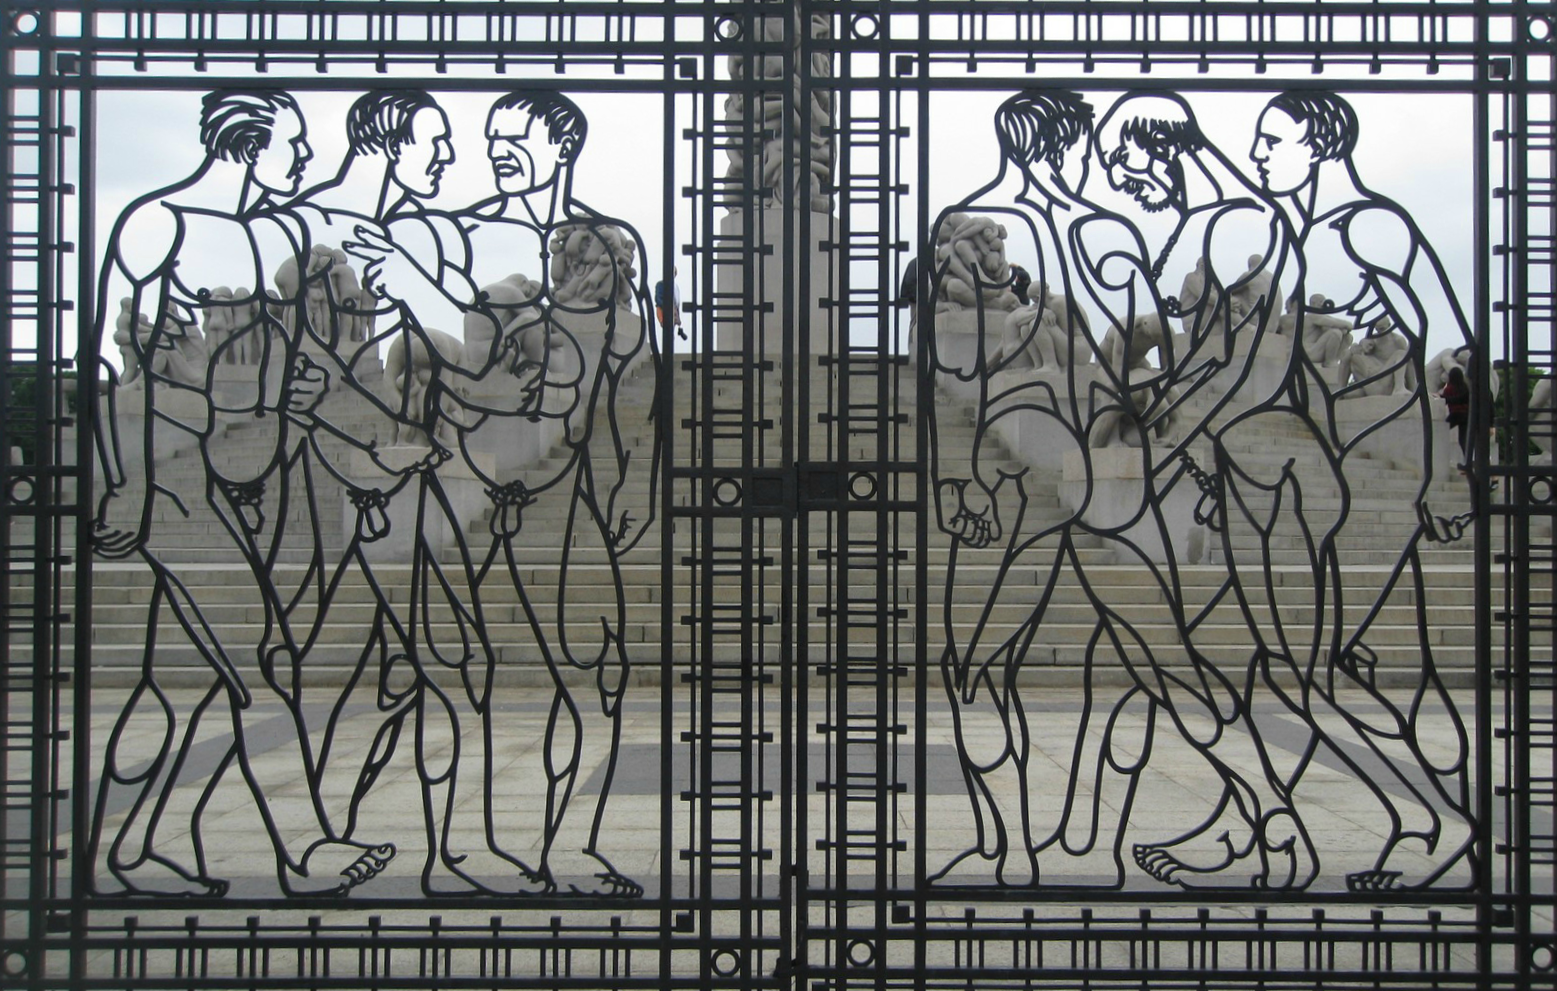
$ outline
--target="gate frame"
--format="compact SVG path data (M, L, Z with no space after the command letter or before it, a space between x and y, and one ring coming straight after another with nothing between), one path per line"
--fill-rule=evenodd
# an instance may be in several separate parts
M661 902L654 926L623 926L592 905L578 923L455 928L366 925L344 934L312 922L232 922L149 937L91 916L115 914L88 899L78 846L59 848L62 824L89 816L92 582L66 582L69 567L91 574L91 423L71 437L68 390L38 374L29 404L12 403L20 366L68 371L74 350L76 314L94 313L93 126L81 103L106 87L212 88L224 61L261 65L296 88L361 89L361 76L304 75L340 62L368 67L379 58L423 67L402 84L448 85L447 66L556 65L560 88L663 93L670 130L678 97L692 97L710 166L717 95L777 91L792 111L790 88L716 81L717 44L637 40L636 24L695 17L711 39L720 20L772 16L773 4L569 2L566 15L553 3L333 0L324 6L280 0L6 2L0 9L9 124L1 167L0 400L0 551L7 577L0 587L0 715L5 721L0 973L31 989L84 985L88 955L105 950L144 964L148 952L172 953L200 933L180 986L226 986L192 975L203 954L316 954L327 948L359 954L362 981L395 953L473 951L495 968L488 976L438 974L439 985L562 986L556 971L495 977L499 953L569 951L606 957L629 948L660 967L614 983L650 986L922 986L955 979L1105 986L1220 986L1245 982L1248 971L1220 969L1217 954L1294 944L1332 961L1303 974L1339 986L1420 982L1430 972L1446 987L1519 988L1553 974L1557 937L1541 916L1552 914L1551 733L1531 718L1557 701L1549 648L1532 657L1531 634L1557 617L1530 581L1554 564L1551 543L1531 541L1531 523L1554 521L1553 467L1530 464L1529 441L1553 445L1552 412L1513 403L1494 424L1514 439L1509 464L1478 452L1477 487L1502 479L1512 497L1476 517L1476 769L1484 877L1473 897L1474 925L1444 928L1427 907L1442 896L1390 899L1423 910L1409 932L1392 932L1384 908L1324 922L1281 941L1264 920L1227 926L1171 891L1154 900L1184 909L1182 917L1130 923L1087 906L1036 940L1033 907L1049 898L992 898L1028 912L932 928L928 890L827 893L801 879L809 830L785 825L778 895L761 903L780 958L777 972L720 973L715 918L743 917L754 902L713 896ZM1269 90L1284 69L1362 66L1379 76L1345 81L1346 90L1470 93L1476 109L1477 291L1473 322L1482 353L1501 340L1516 396L1527 397L1529 368L1553 369L1553 139L1554 7L1538 2L1160 3L802 0L798 12L833 16L833 40L785 36L783 57L806 67L814 54L878 56L884 68L875 80L802 74L801 98L818 89L878 96L883 106L918 93L919 176L927 172L928 92L954 89L1017 90L1037 79L1091 89ZM913 507L886 498L857 509L794 495L811 470L809 430L784 422L785 464L770 467L746 452L740 473L789 487L790 508L746 507L746 553L761 543L764 520L781 532L784 574L804 573L812 546L804 511L914 520L917 548L927 545L929 479L915 473ZM780 647L784 756L780 808L800 810L809 770L794 727L807 721L804 633L795 644L787 622ZM956 942L972 955L998 945L1069 947L1070 968L936 971L927 960L931 942ZM931 665L924 609L915 618L913 675L915 725L923 743ZM808 327L791 312L780 323L782 389L793 390L789 369L809 366ZM1003 38L988 25L1035 15L1070 20L1073 36ZM874 311L890 326L892 277L906 248L891 246L877 257ZM345 40L336 25L347 22L425 26L418 39ZM618 62L646 73L627 82L566 79L564 69ZM196 79L103 76L107 64L196 68ZM677 512L671 495L682 476L665 457L661 517L714 518L698 504ZM666 594L662 699L670 712L674 612ZM842 908L845 924L812 926L804 912L814 898ZM295 977L248 975L252 987L333 983L301 969ZM1390 975L1391 952L1433 959L1426 971ZM510 18L533 18L543 37L527 42L504 35ZM1201 65L1208 77L1162 79L1148 73L1166 64ZM806 287L806 267L785 253L786 297ZM1514 553L1497 573L1488 545L1497 526ZM847 964L849 947L866 938L880 948L865 966ZM13 461L11 439L24 435L39 455L32 465ZM580 40L579 26L635 25L598 41ZM668 536L660 547L668 592L679 545ZM804 625L808 601L791 602L787 585L780 612ZM736 316L761 322L761 301L746 291ZM696 208L705 245L714 233L712 200ZM805 218L785 225L785 244L808 243ZM889 965L887 947L912 946L912 966ZM928 230L934 205L916 195L917 230ZM565 914L579 903L540 900L524 908ZM458 80L458 89L506 89L503 79ZM75 401L94 410L96 381L81 381ZM1131 965L1099 967L1105 948L1129 955ZM944 71L977 58L979 73L959 80ZM1494 617L1491 594L1500 579L1510 608ZM686 368L712 397L712 371ZM12 583L27 576L37 594L25 601ZM666 798L662 855L673 858ZM1501 657L1491 649L1494 622L1505 631ZM852 908L869 910L869 926L848 924ZM135 905L181 912L188 900ZM915 581L922 595L929 575L919 554ZM1164 22L1188 26L1187 38L1164 35ZM745 366L746 385L755 389L764 369ZM673 197L664 205L665 230L675 230ZM16 520L36 521L31 537L17 537ZM1468 969L1452 954L1459 945L1474 951ZM744 644L761 618L746 609ZM893 38L897 23L914 25L915 37ZM490 899L447 907L485 912ZM743 705L772 700L755 687ZM824 467L846 477L848 457ZM876 837L885 858L896 834ZM1478 406L1478 433L1494 425ZM276 28L307 25L302 39ZM931 24L958 28L932 39ZM1338 952L1362 964L1336 967ZM716 284L710 260L700 282Z

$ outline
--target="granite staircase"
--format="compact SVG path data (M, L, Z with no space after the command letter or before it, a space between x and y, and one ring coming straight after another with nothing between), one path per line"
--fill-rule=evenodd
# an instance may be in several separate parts
M1409 572L1389 595L1382 594L1416 527L1417 470L1406 463L1355 453L1345 464L1349 509L1337 541L1344 638L1371 616L1363 639L1377 661L1377 676L1411 681L1422 663L1424 634L1435 664L1456 679L1469 679L1474 659L1471 537L1446 545L1420 543L1427 613L1419 613ZM1081 533L1072 556L1061 562L1052 598L1025 652L1024 676L1074 681L1098 630L1100 601L1130 623L1147 648L1167 659L1183 655L1181 628L1165 585L1176 580L1186 615L1201 614L1190 640L1203 655L1234 670L1247 662L1253 646L1248 617L1228 587L1224 545L1214 540L1202 561L1178 565L1175 580L1126 560L1109 541ZM982 622L981 642L990 648L1024 633L1055 565L1057 536L1042 540L1002 574L1002 547L956 549L931 519L926 548L926 658L935 666L949 636L964 646ZM181 507L160 499L147 545L186 585L217 640L253 651L266 618L247 567L235 561L227 528L203 500L203 462L191 452L159 466L159 484L185 495ZM1269 584L1263 582L1256 536L1240 531L1228 541L1251 612L1269 642L1277 642L1277 622L1296 645L1313 641L1316 610L1332 611L1330 599L1318 600L1304 534L1294 515L1272 527ZM128 678L143 662L153 581L144 562L97 562L94 568L94 668L100 678ZM671 595L675 620L690 611L696 591L678 576L661 581L661 519L620 564L626 650L645 679L660 668L664 595ZM348 672L361 656L380 607L362 571L346 571L316 631L307 600L293 611L294 626L314 633L307 664L314 672ZM1244 465L1289 469L1302 482L1304 513L1311 519L1333 519L1342 501L1338 485L1296 422L1274 421L1241 433L1231 453ZM500 560L479 589L487 636L504 679L544 681L547 677L521 600ZM556 613L568 500L546 497L527 509L515 559L531 607L544 615ZM315 474L315 511L293 504L273 569L278 587L295 587L310 564L310 527L317 525L329 567L336 566L344 541L341 482L323 472ZM615 600L614 574L597 542L576 539L568 560L566 636L574 649L591 656L603 637L597 616ZM1069 517L1059 471L1031 468L987 434L985 462L1024 476L1029 529L1059 529ZM171 611L164 606L157 638L159 679L201 681L210 671ZM814 552L799 563L811 606L805 637L817 653L835 631L821 609L828 593L827 567ZM630 449L649 451L651 378L641 369L627 381L621 401ZM970 405L938 390L940 446L951 460L975 446ZM211 448L218 462L247 463L266 454L262 429L230 424ZM913 521L899 522L898 546L909 553L888 580L893 599L911 615L916 602ZM344 432L373 432L375 419L360 399L332 393L321 412ZM397 611L409 606L410 564L374 564L373 576ZM771 387L756 414L773 423L757 452L767 465L779 466L780 390ZM1469 508L1468 488L1456 477L1432 482L1428 502L1443 516ZM460 632L443 596L426 606L424 635L453 642ZM466 520L464 536L479 564L493 544L487 513ZM452 598L469 598L458 553L447 547L441 557ZM335 471L349 472L350 447L329 437L320 446ZM763 602L777 607L780 575L774 567L757 584ZM714 443L716 463L739 465L743 449L735 440ZM693 416L692 398L678 392L669 405L675 425ZM812 396L825 396L832 375L820 367L811 371ZM1098 677L1125 677L1117 661L1098 656ZM911 408L899 435L911 458L915 426ZM624 492L629 505L648 505L647 483ZM716 601L737 602L743 591L736 584L716 590ZM568 452L559 445L537 469L555 470ZM901 648L908 657L915 624L899 622ZM1218 415L1223 422L1248 411L1234 401ZM1190 451L1201 466L1213 464L1203 443ZM671 533L676 556L684 553L687 534ZM671 634L673 664L685 627ZM904 369L905 388L912 388L912 369Z

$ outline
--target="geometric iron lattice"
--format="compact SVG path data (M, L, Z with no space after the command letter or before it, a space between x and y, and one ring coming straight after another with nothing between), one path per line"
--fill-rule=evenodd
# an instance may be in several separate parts
M0 327L0 712L0 969L8 987L1533 987L1557 973L1552 413L1557 23L1549 4L1427 2L544 2L532 0L54 2L0 6L6 75Z

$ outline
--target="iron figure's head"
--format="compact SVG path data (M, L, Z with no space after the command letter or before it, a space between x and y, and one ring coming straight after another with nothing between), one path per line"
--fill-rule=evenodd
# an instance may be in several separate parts
M1295 91L1281 94L1271 100L1259 118L1250 157L1256 165L1262 187L1274 195L1285 195L1297 191L1310 181L1321 162L1346 160L1356 146L1358 127L1355 111L1345 100L1333 93L1322 91Z
M1098 127L1096 137L1100 157L1112 187L1128 194L1148 212L1159 212L1184 201L1184 169L1182 158L1205 147L1205 139L1188 105L1176 96L1150 94L1128 95L1114 105Z
M314 155L307 141L306 123L294 98L280 90L218 90L207 94L202 103L201 139L209 156L225 161L240 162L249 166L251 179L260 188L279 195L291 195L299 189L306 164Z
M544 188L555 181L563 168L575 161L585 139L587 124L583 114L571 100L554 93L519 91L500 98L492 107L487 124L488 155L499 190L506 194L521 194Z
M1005 101L995 112L995 127L1003 156L1033 176L1035 168L1046 167L1061 178L1070 192L1079 192L1087 178L1089 145L1094 115L1093 108L1079 94L1064 90L1032 90L1023 92Z
M375 90L364 95L353 104L347 115L348 140L353 154L384 154L390 159L390 179L412 196L425 199L437 195L444 168L455 159L447 116L430 95L423 90Z

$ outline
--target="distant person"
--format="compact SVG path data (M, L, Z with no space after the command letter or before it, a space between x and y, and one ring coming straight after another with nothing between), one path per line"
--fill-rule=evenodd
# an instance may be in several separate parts
M918 301L917 284L918 280L917 269L917 257L911 257L904 270L897 301L897 306L911 308L915 307Z
M1466 432L1471 396L1470 388L1464 371L1458 367L1450 368L1445 384L1439 394L1445 401L1447 408L1447 424L1456 429L1457 441L1462 454L1462 462L1460 470L1462 474L1468 470L1471 459L1471 452L1467 444L1467 436Z
M669 284L668 294L666 281L657 282L654 292L654 304L660 327L674 326L678 337L683 340L687 340L687 335L683 327L681 317L681 303L678 285L674 282L674 277L679 274L679 270L673 266L672 274L673 278Z
M1031 284L1031 276L1024 268L1018 265L1011 265L1012 281L1012 290L1023 306L1029 302L1028 293Z

